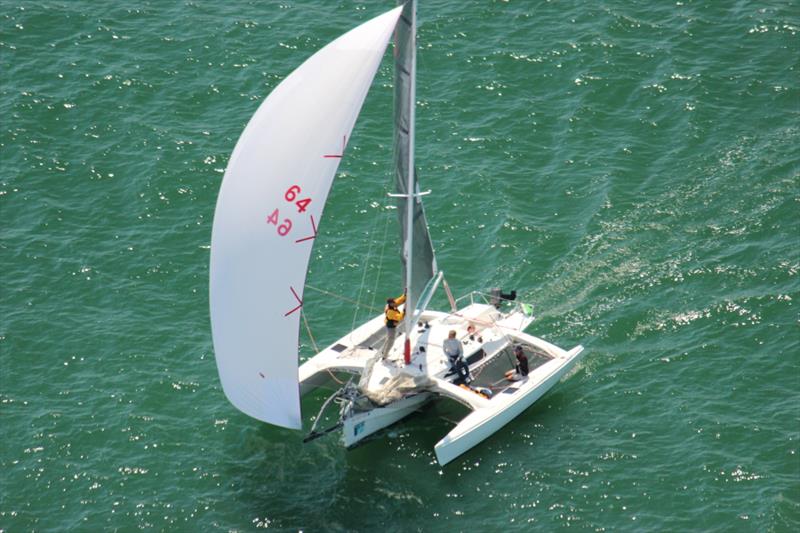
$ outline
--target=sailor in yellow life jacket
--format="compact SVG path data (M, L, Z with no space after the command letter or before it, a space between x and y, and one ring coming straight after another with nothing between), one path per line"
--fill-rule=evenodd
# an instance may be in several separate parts
M394 343L397 325L404 319L404 312L397 307L405 303L406 299L406 293L396 298L391 298L387 299L387 303L384 311L385 315L386 333L386 339L383 351L383 357L386 357Z

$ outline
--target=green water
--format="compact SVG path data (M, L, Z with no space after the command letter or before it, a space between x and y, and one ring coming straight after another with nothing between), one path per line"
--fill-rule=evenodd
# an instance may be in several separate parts
M1 0L0 34L0 531L121 530L246 531L260 528L313 531L794 531L800 524L800 15L796 2L559 2L423 0L420 7L418 165L439 263L457 295L494 286L514 288L536 307L538 319L528 331L567 348L582 343L588 354L574 373L505 429L443 469L436 464L432 448L464 411L446 402L437 403L354 451L344 451L333 437L302 445L302 434L261 424L235 411L222 394L213 357L207 302L208 249L215 199L228 157L248 118L270 89L311 53L351 27L391 7L392 1L222 2L20 2ZM371 303L400 288L393 210L386 209L391 147L391 66L383 66L348 147L316 241L308 284ZM305 308L317 343L333 342L355 323L352 305L308 290ZM317 411L322 394L303 402L306 415ZM310 338L303 334L302 358L311 355Z

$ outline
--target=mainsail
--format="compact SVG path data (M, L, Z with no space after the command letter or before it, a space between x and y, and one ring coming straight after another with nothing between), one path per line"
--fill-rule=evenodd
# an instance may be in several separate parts
M314 54L274 89L249 121L232 154L219 192L212 233L210 268L210 310L215 353L223 391L234 406L254 418L277 425L298 429L302 427L298 382L298 353L299 321L308 262L329 189L358 114L402 10L400 6L357 27Z
M395 34L394 159L394 177L401 231L401 254L403 266L403 278L407 290L406 315L410 318L426 286L438 271L421 199L418 195L419 190L414 159L415 100L416 70L416 1L397 0L404 7Z

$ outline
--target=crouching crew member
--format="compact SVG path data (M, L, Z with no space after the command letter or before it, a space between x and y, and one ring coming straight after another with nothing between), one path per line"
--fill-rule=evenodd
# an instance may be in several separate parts
M514 353L517 361L515 369L507 371L505 374L506 379L513 381L517 381L521 380L528 375L529 371L528 361L527 357L524 353L522 346L518 345L514 347Z

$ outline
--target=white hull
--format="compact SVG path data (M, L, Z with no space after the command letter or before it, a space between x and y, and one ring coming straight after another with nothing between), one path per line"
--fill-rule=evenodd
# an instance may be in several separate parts
M344 418L342 432L343 444L347 447L352 447L365 438L395 423L416 411L434 396L430 393L424 392L397 401L383 407L374 408L368 411L353 414Z
M577 346L560 358L555 359L532 372L526 379L515 383L463 419L455 428L436 444L435 451L438 462L442 465L446 464L495 433L530 406L556 384L578 361L583 352L583 346Z
M406 393L402 398L385 404L359 409L352 404L343 408L342 425L342 441L347 448L406 417L437 396L449 397L469 407L473 412L466 417L435 446L439 464L446 464L496 432L532 404L552 387L579 361L583 348L579 346L568 352L543 340L520 332L534 319L518 309L508 313L501 313L489 305L474 303L453 314L429 311L420 318L420 325L411 336L413 351L411 364L404 365L402 350L405 336L398 334L393 347L386 358L378 358L372 370L366 389L381 392L384 385L399 378L415 379L426 384ZM366 323L307 361L300 368L301 393L326 385L336 385L349 375L360 376L369 362L381 352L384 340L383 319L379 316ZM475 384L496 389L491 399L466 387L455 385L453 375L441 349L442 341L453 328L459 333L472 374L487 379L491 372L486 368L499 366L500 380ZM503 371L512 368L508 354L511 343L523 345L538 357L538 363L524 380L512 383L501 378ZM371 405L363 397L360 405Z

